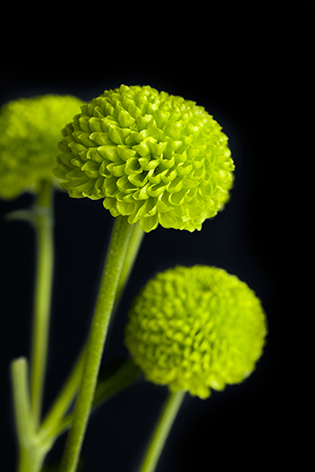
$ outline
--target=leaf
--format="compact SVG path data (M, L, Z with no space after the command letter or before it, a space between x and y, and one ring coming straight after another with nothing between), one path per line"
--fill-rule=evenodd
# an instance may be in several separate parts
M132 359L118 359L102 367L100 371L92 405L93 408L125 388L131 384L137 379L141 372L141 369L135 365Z
M136 366L131 359L120 359L111 362L103 366L100 371L92 405L92 409L94 409L106 401L112 396L127 387L135 381L141 372L140 368ZM73 417L73 411L60 420L60 421L51 435L56 438L66 432L70 428Z

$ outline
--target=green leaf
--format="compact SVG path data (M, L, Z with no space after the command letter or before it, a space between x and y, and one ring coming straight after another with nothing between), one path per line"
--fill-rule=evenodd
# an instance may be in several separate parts
M100 371L92 405L93 408L133 383L138 377L141 372L141 369L135 365L132 359L120 359L103 366Z
M100 371L92 405L93 409L106 401L111 397L120 391L132 384L137 378L141 372L141 368L137 367L131 359L120 359L111 362L103 366ZM56 438L66 432L70 428L73 417L73 411L60 420L60 421L51 435Z

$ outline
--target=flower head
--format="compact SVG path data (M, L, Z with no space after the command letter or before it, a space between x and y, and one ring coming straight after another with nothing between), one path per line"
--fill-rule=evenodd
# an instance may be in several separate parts
M70 96L45 95L32 98L20 99L6 103L0 111L0 198L15 199L21 192L33 189L40 180L53 179L53 169L55 157L58 153L58 145L61 135L61 130L77 111L79 107L83 102L77 98Z
M230 275L224 270L212 267L197 265L189 268L180 266L160 273L145 286L134 301L130 310L125 331L125 343L134 361L144 372L147 380L160 384L167 384L171 391L188 390L191 395L206 399L210 394L210 389L223 390L226 384L241 383L255 368L255 362L261 357L267 331L266 320L260 301L249 287L235 276Z
M74 121L63 129L63 139L59 147L62 152L57 158L55 173L71 197L78 198L104 199L104 206L115 217L119 215L128 216L128 222L132 224L140 220L140 227L148 233L160 224L166 228L184 229L189 231L200 230L205 219L215 216L229 198L228 192L232 184L232 172L234 167L227 144L228 139L218 124L205 110L194 102L156 90L149 86L121 86L117 89L105 91L102 95L81 107L82 112L74 117Z

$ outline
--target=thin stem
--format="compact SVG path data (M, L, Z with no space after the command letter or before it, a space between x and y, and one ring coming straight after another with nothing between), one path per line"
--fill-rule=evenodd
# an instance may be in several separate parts
M44 181L40 187L37 199L32 211L37 239L36 275L34 305L32 345L30 377L31 399L31 404L36 428L39 425L42 407L45 374L47 359L49 326L53 272L54 249L53 242L53 222L51 204L52 206L52 187L50 181Z
M63 423L62 419L68 410L73 401L82 377L82 374L84 366L84 358L86 347L86 345L82 350L67 380L61 390L56 400L48 412L44 420L40 429L41 433L45 436L54 436Z
M44 435L53 435L55 431L62 431L64 422L62 418L68 410L74 398L79 386L84 366L84 357L86 350L86 344L80 354L70 374L57 398L44 419L41 430ZM128 280L145 233L140 229L140 225L138 223L132 226L132 231L123 265L121 271L114 304L114 312L119 300L119 299ZM74 415L68 415L68 417L72 417ZM68 428L68 422L66 422L67 426Z
M85 356L85 364L74 412L74 419L67 440L65 449L60 468L60 472L74 472L76 469L91 407L96 384L102 354L107 332L116 294L120 275L133 227L127 221L127 217L120 216L116 218L105 265L93 318L92 324Z
M142 463L138 472L153 472L155 469L169 433L185 395L185 391L179 391L174 394L170 393L162 412L157 422L154 433L148 446Z
M31 409L27 376L27 360L24 358L15 359L11 364L11 372L13 392L13 398L15 417L15 421L19 446L19 453L18 472L40 472L45 456L51 445L49 441L43 441L36 432L34 420Z
M139 222L133 225L133 230L131 235L124 262L121 272L118 284L115 302L115 307L119 302L120 298L124 288L127 283L140 247L141 243L145 234L143 230L141 230Z

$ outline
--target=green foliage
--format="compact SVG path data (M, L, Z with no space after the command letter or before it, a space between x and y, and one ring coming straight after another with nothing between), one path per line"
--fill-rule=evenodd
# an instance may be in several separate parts
M93 404L94 408L127 387L131 385L139 376L141 372L140 368L136 365L134 363L132 359L122 359L113 361L110 363L103 366L100 370L94 395Z
M4 105L0 113L0 198L9 199L14 199L21 193L25 191L34 191L38 182L42 180L53 180L53 175L52 171L55 157L58 153L58 142L61 138L61 130L73 117L83 102L77 98L70 96L45 95L32 98L15 100Z
M160 384L167 384L172 392L187 390L192 394L206 399L210 394L210 388L221 390L228 384L240 383L254 370L256 361L261 357L267 331L265 316L260 302L251 289L236 277L218 268L197 265L189 268L179 266L159 274L146 285L134 301L130 311L125 333L125 342L136 364L140 366L148 380Z
M115 217L119 215L128 216L128 222L132 224L140 220L141 229L148 233L160 224L166 228L184 229L189 231L200 230L203 222L221 210L229 197L228 191L232 185L234 165L227 144L228 139L217 122L200 106L181 97L158 91L148 86L122 86L116 89L107 91L81 108L82 112L74 117L73 123L67 125L63 131L63 139L59 146L62 152L57 158L55 173L71 197L78 198L104 199L104 206Z
M141 373L141 369L134 363L132 359L119 359L110 362L101 367L98 377L92 404L92 408L94 409L104 403L116 394L130 386L134 382L135 382ZM66 417L62 419L55 432L56 437L62 434L68 430L73 420L73 413L69 413Z

